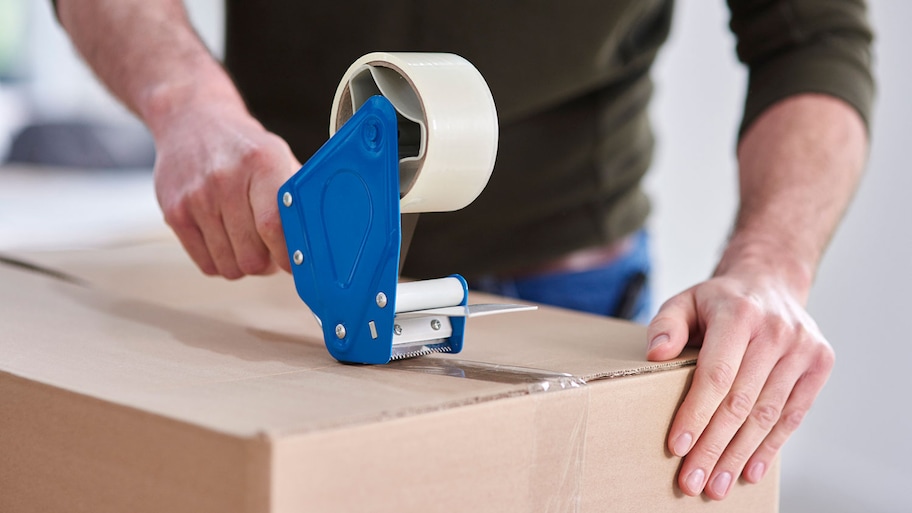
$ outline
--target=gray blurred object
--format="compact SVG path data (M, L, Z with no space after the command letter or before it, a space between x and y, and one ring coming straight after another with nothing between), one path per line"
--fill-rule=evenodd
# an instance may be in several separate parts
M137 168L152 169L155 157L154 146L151 136L140 126L107 125L78 121L32 123L21 130L13 139L7 159L11 163L31 164L35 165L89 169L114 169Z

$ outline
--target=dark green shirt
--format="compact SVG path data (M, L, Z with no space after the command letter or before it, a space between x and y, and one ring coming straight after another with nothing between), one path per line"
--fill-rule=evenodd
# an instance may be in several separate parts
M456 213L422 214L404 273L421 278L460 272L470 278L551 259L574 250L616 240L642 227L650 207L639 184L652 159L653 141L646 110L652 91L649 70L670 28L673 0L568 0L563 2L490 0L407 0L319 2L229 0L227 4L226 64L254 115L268 128L288 140L298 158L307 159L328 137L329 110L338 81L351 62L369 51L428 51L457 53L472 62L487 80L497 105L501 131L497 162L489 185L475 203ZM732 29L738 38L738 57L749 66L750 78L742 131L769 105L789 95L805 92L827 93L844 99L868 119L874 89L870 65L871 32L861 0L729 0Z

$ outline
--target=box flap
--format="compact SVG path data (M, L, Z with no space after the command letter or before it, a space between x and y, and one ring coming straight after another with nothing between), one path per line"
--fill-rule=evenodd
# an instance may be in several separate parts
M636 325L552 308L531 312L470 319L464 352L457 355L436 355L379 366L339 365L326 353L317 324L295 293L291 277L286 274L229 282L199 274L174 240L169 241L96 250L19 254L14 258L73 277L79 284L9 265L1 265L0 322L6 332L0 343L0 371L240 436L307 431L399 417L497 398L578 386L582 381L650 372L694 363L693 352L670 363L645 362L645 328ZM307 405L300 404L307 390Z

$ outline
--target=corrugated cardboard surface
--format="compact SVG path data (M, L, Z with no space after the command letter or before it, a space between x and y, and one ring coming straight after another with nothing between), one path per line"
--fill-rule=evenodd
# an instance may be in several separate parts
M555 309L469 320L464 353L426 357L382 366L340 365L326 353L315 320L296 296L289 275L229 282L199 275L173 240L97 251L16 255L22 259L76 277L79 284L0 263L0 511L547 511L776 511L779 473L773 472L758 486L737 485L729 498L720 503L682 496L673 485L679 461L665 451L666 430L688 384L694 353L669 364L646 363L643 327Z

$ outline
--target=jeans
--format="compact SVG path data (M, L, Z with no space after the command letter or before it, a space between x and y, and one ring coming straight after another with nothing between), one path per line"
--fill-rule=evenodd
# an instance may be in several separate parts
M624 254L602 266L583 271L553 272L519 278L506 278L484 277L476 282L470 283L470 287L483 292L601 315L627 319L643 324L648 323L652 315L652 302L649 278L651 267L648 235L644 229L633 235L633 244Z

